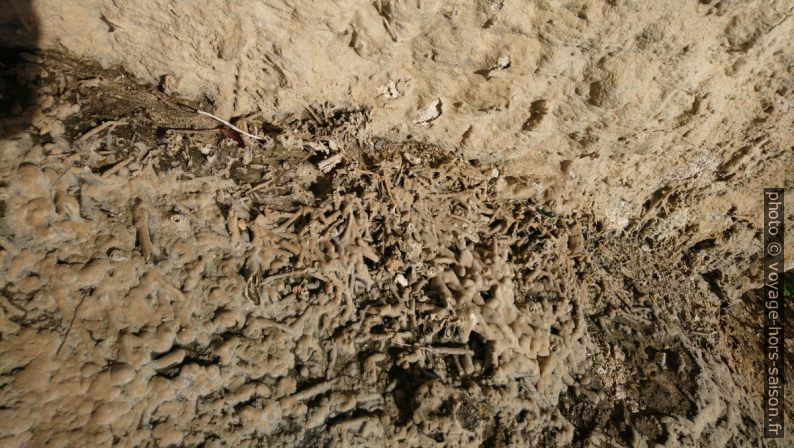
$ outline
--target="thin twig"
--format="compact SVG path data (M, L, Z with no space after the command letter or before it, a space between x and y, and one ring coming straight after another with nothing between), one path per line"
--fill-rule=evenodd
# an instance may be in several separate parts
M68 336L72 328L77 317L77 313L80 307L85 299L87 294L83 294L80 301L75 308L73 314L72 318L65 334L63 338L56 351L56 357L59 353L65 343Z
M267 188L268 186L272 184L272 180L268 180L270 181L265 181L249 189L246 193L246 194L250 194L257 191Z
M230 128L239 133L247 136L253 139L261 141L265 141L265 138L246 132L227 121L214 115L207 112L201 110L197 110L197 113L206 116L215 120L225 125Z
M108 121L103 123L99 125L87 132L77 139L78 142L84 142L89 138L105 130L105 129L114 127L119 125L123 125L128 124L124 121L121 120L117 121Z
M223 128L219 127L214 128L201 129L183 128L161 128L169 131L179 132L196 133L207 133L220 131Z
M305 110L309 112L309 113L315 120L318 124L323 124L324 122L311 107L307 105L308 106L304 106Z

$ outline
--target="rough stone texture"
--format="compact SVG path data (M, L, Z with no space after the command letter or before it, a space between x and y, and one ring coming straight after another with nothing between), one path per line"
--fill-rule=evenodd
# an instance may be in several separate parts
M652 312L660 342L651 352L690 361L671 381L663 371L658 384L678 384L697 375L701 390L693 411L669 405L653 411L676 416L667 433L687 432L677 439L714 447L733 433L718 427L758 413L748 394L737 405L706 397L715 390L752 389L729 379L730 373L755 371L740 361L714 361L730 334L713 335L708 327L728 323L747 330L742 296L760 285L761 188L775 185L787 188L789 223L794 212L791 167L794 162L794 52L791 45L794 1L715 0L656 2L614 0L570 1L262 1L92 0L80 2L12 0L0 12L2 42L58 50L123 70L169 94L192 100L226 118L258 113L272 123L327 103L345 110L368 109L362 139L430 142L466 159L498 166L499 183L494 186L500 199L532 199L561 216L588 216L590 224L631 243L616 252L643 251L617 262L621 270L610 271L616 257L598 252L606 272L584 270L625 286L603 286L593 297L593 315L611 312L600 302L613 289L631 312L624 329L605 325L602 333L619 341L638 329L637 313ZM39 241L34 259L18 258L16 276L4 265L6 277L21 297L37 297L43 322L59 312L36 287L40 270L52 268L76 278L65 283L101 284L102 262L81 259L64 266L42 255L52 250L77 251L63 235L91 230L71 195L78 181L58 178L59 158L47 159L33 140L18 148L19 160L5 159L10 185L30 195L28 203L8 203L21 215L13 237ZM604 379L619 371L607 388L621 391L620 380L646 370L621 361L620 353L650 353L633 342L631 348L605 344L595 361ZM53 137L67 154L71 143L60 140L74 104L63 103L65 109L33 114L37 134ZM85 375L101 395L112 396L128 373L104 365L96 372L86 367ZM444 388L429 382L416 394L427 397L416 410L419 421L440 410ZM137 272L128 281L163 291L162 300L179 309L179 302L160 279ZM17 379L33 390L58 369L49 352L41 362L42 376ZM211 390L218 380L212 367L187 367L184 373ZM28 340L31 322L17 319L11 306L5 328L22 341ZM153 429L158 440L179 443L184 434L165 424ZM107 422L124 409L101 409L86 405L84 415ZM664 269L634 272L635 260L649 253ZM46 325L40 340L52 346L69 330ZM659 292L659 286L643 286L651 272L679 283ZM77 314L76 304L52 294L64 319ZM17 368L46 349L38 343L22 350ZM157 360L143 359L140 366L123 357L149 376L158 371ZM630 428L651 438L662 430L636 421ZM123 241L135 264L145 265L132 240ZM287 397L296 388L273 384L272 396ZM164 186L190 195L192 186L165 182ZM322 406L344 408L342 398L329 397ZM705 341L719 348L704 354L694 346ZM465 397L455 396L457 411L469 409ZM182 281L184 262L168 274ZM553 420L565 442L565 419ZM643 395L629 383L628 401ZM72 337L86 339L85 330L73 328ZM697 386L671 394L685 398ZM664 338L681 331L683 342ZM668 311L673 323L657 324ZM120 204L133 199L123 195L112 199ZM55 224L71 228L46 233ZM667 300L679 307L662 312ZM211 215L201 225L218 225ZM135 225L127 215L122 228ZM289 360L273 363L291 369ZM218 406L236 406L233 398ZM15 434L33 434L17 426ZM221 319L237 325L233 315ZM169 393L196 393L177 388ZM794 251L787 251L788 270ZM255 396L271 397L270 389Z
M523 178L515 186L518 195L544 195L564 212L583 207L595 210L613 230L643 225L663 207L666 220L651 223L654 238L677 239L683 229L697 227L678 243L682 248L724 233L734 226L727 215L758 225L758 187L784 183L784 161L791 158L794 114L791 36L794 32L791 1L552 1L495 0L481 1L307 1L287 2L139 0L92 1L69 5L57 0L33 1L42 44L96 60L106 66L119 65L146 82L161 83L165 90L194 99L206 98L221 116L236 116L262 110L266 115L298 111L307 105L320 103L371 108L371 134L399 140L409 135L458 150L470 159L507 161L505 174ZM750 241L739 229L734 239ZM748 248L732 241L734 251Z

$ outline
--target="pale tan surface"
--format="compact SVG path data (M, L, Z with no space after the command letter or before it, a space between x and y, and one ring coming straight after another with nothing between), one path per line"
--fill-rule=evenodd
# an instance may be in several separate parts
M2 297L0 323L3 371L0 437L10 445L147 445L218 443L282 446L322 443L404 446L510 444L606 446L633 444L644 447L665 433L667 446L720 446L756 441L759 429L757 314L742 294L760 286L759 234L762 187L785 186L791 217L794 102L792 1L674 1L257 2L130 0L72 2L34 1L40 46L124 69L141 82L159 84L166 94L197 101L226 119L255 112L288 131L264 146L240 150L228 140L176 133L131 143L123 125L83 141L71 141L97 123L92 116L126 119L143 136L161 126L209 127L215 123L174 109L109 74L78 76L65 69L30 63L28 77L49 85L26 131L3 143ZM421 230L401 232L399 248L408 265L442 264L450 268L401 279L406 265L372 268L368 243L380 261L387 244L363 231L332 250L319 244L305 259L350 266L366 287L319 280L326 291L300 296L305 281L281 284L257 303L249 296L250 283L295 267L296 244L323 238L323 231L287 226L273 210L286 203L303 203L313 214L344 210L345 202L315 204L311 187L326 174L306 157L319 151L325 163L342 153L340 179L362 177L361 153L376 154L375 161L425 172L428 155L440 151L460 163L475 159L479 166L451 172L468 181L482 177L488 184L464 194L466 224L444 214L455 202L379 190L361 203ZM512 202L532 205L530 217L515 214L516 221L540 232L545 245L519 251L533 254L529 260L514 260L517 251L496 245L472 252L455 240L461 231L516 242L525 236L497 235L501 222L474 219L482 209ZM444 343L463 349L473 331L494 350L472 367L461 353L436 353L422 336L427 326L440 330ZM422 278L442 300L418 311L407 302L384 300L405 280L412 300L423 301ZM318 130L306 130L315 113L363 109ZM94 106L92 98L134 96L130 110L146 110L146 119L115 106ZM371 332L392 324L408 333L396 350ZM283 189L262 190L259 203L246 198L263 172ZM410 151L404 157L373 149L382 138ZM420 233L435 219L441 222L441 239ZM290 157L291 165L259 160L262 154ZM417 203L429 213L398 215ZM342 214L338 232L343 233L354 217ZM3 33L4 41L24 40L21 33ZM401 393L414 400L406 417ZM411 382L393 374L399 368L411 372ZM482 276L473 261L494 266ZM342 197L345 191L334 183L330 197ZM406 143L409 138L441 149ZM592 423L597 429L573 436ZM540 218L551 211L560 221Z
M43 46L60 47L110 66L118 64L146 82L162 83L169 93L211 100L217 113L227 118L261 110L268 116L302 111L305 106L321 103L371 109L370 135L398 140L411 135L479 160L507 161L503 174L526 177L515 187L520 195L550 198L558 210L590 209L616 231L644 218L642 205L661 189L680 190L684 199L658 231L660 237L677 235L685 227L698 224L693 243L726 230L728 223L702 218L709 214L724 215L733 207L743 220L759 216L758 202L718 197L724 185L719 179L753 178L759 185L780 184L785 172L755 169L792 152L794 105L791 66L794 59L790 42L794 30L793 1L647 2L625 1L350 1L184 2L172 0L129 0L80 2L76 7L57 0L35 1Z

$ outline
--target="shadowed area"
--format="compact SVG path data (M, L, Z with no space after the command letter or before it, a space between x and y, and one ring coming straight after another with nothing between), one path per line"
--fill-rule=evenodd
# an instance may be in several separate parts
M37 19L31 7L31 2L27 0L2 0L0 8L0 137L9 137L17 134L28 125L35 110L37 95L35 84L29 83L26 74L36 77L36 70L33 66L31 70L15 70L18 66L28 64L35 64L37 59L34 55L38 41L39 31Z

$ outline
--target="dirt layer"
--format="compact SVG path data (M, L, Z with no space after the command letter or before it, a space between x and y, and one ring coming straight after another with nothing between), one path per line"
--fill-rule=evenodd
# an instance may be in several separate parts
M653 243L654 225L634 225L619 233L584 211L558 214L545 203L510 193L526 179L506 175L500 164L466 159L456 152L415 141L389 141L368 133L369 111L314 103L299 115L238 117L233 124L262 139L251 139L197 112L208 106L169 97L158 87L140 85L122 71L108 71L51 52L4 58L3 81L19 94L5 97L0 162L0 440L1 446L472 446L689 447L790 446L791 440L763 440L759 291L751 290L732 300L720 269L706 270L725 246L702 244L686 248ZM788 393L787 425L794 408ZM39 93L33 105L25 89Z

